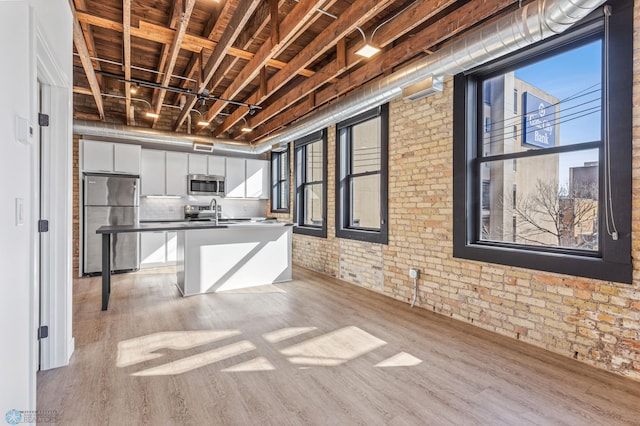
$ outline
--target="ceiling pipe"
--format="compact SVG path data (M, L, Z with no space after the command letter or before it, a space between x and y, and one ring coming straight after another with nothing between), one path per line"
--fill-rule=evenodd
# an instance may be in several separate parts
M286 143L331 125L402 96L402 88L412 85L429 77L446 77L468 70L552 36L563 32L581 20L605 2L605 0L536 0L490 23L470 32L466 36L447 45L433 54L388 76L368 84L342 100L294 124L282 131L256 141L256 153L266 153L276 143Z
M253 147L245 142L228 139L223 139L205 136L190 134L181 134L153 129L121 125L103 123L103 122L83 120L74 120L73 129L74 134L80 135L132 140L143 142L191 148L194 142L201 142L205 144L213 145L213 151L228 152L234 152L246 154L258 154Z

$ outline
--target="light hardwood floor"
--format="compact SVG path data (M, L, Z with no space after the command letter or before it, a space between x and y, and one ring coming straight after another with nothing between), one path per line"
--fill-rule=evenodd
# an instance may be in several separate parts
M297 267L292 282L242 292L179 297L172 274L159 270L114 276L109 311L100 312L100 278L78 279L74 284L74 333L77 348L69 367L38 373L38 410L56 410L59 424L168 425L309 425L469 425L473 424L496 425L597 425L640 424L640 384L542 350L408 305Z

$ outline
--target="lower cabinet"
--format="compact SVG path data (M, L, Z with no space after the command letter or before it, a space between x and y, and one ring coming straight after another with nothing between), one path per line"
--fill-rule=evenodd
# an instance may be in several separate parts
M175 265L176 261L177 239L177 233L174 231L160 231L158 232L144 232L140 234L141 250L140 249L141 259L140 268L150 268Z

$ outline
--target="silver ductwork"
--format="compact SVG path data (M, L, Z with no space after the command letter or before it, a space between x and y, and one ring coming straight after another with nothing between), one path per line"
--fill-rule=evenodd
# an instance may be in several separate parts
M153 129L121 125L103 123L103 122L80 120L74 120L73 129L74 134L121 140L134 140L142 143L159 144L192 149L194 141L209 145L213 144L213 152L233 152L245 154L258 154L253 147L244 142L231 139L222 139L211 137L189 134L180 134Z
M289 128L259 140L256 150L260 154L268 151L273 144L291 141L390 101L402 95L402 88L412 85L430 77L440 78L455 75L552 36L563 32L603 4L606 0L536 0L470 33L462 38L447 45L433 54L388 76L366 85L342 100L317 113L294 124Z

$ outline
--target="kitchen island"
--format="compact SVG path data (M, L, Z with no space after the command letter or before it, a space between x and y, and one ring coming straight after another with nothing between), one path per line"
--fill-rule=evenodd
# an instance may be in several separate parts
M96 232L102 235L102 310L107 310L110 296L111 256L111 235L119 233L169 231L178 231L177 286L184 296L204 293L237 289L291 280L291 258L292 224L269 221L226 223L217 225L213 222L164 222L117 226L102 226Z

